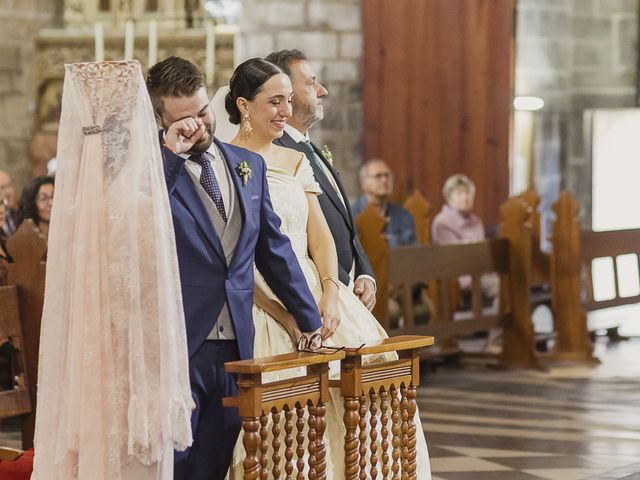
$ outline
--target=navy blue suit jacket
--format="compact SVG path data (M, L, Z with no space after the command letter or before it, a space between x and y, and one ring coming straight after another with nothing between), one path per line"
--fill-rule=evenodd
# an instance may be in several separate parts
M189 357L194 355L213 328L226 300L235 330L241 359L253 358L254 328L252 318L254 279L253 268L254 262L268 284L295 318L302 332L312 331L322 326L317 306L287 237L280 232L280 220L273 210L266 182L266 166L261 156L247 150L215 140L227 163L239 201L242 218L242 227L231 263L227 266L223 249L212 222L184 165L185 160L163 146L164 169L174 225L187 334ZM237 168L244 160L248 163L253 174L244 187Z

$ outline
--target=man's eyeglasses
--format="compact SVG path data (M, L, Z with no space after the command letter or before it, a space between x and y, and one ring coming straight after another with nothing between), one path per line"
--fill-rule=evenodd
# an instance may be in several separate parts
M393 177L393 174L390 172L382 172L384 173L379 173L371 175L368 175L369 177L374 179L377 180L385 179L389 179Z
M298 352L311 353L316 353L328 355L347 349L345 346L338 346L324 345L322 342L322 337L320 333L316 333L310 336L302 335L298 341L297 348ZM356 351L362 348L366 345L362 343L356 350Z

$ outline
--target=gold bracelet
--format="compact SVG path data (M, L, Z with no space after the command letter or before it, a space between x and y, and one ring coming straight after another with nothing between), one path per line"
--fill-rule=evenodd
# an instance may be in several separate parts
M337 279L335 277L331 276L326 276L321 279L321 284L322 284L327 280L328 280L335 284L335 285L339 290L339 283Z

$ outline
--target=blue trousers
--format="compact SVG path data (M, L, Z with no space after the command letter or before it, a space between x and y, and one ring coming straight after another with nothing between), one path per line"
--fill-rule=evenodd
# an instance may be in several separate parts
M239 360L237 342L232 340L221 340L217 341L205 341L201 348L191 357L189 363L191 388L196 406L191 419L194 440L193 445L184 452L174 452L174 480L224 480L231 461L233 452L241 427L242 421L236 408L226 408L222 406L222 397L235 396L237 389L235 376L224 372L224 362Z

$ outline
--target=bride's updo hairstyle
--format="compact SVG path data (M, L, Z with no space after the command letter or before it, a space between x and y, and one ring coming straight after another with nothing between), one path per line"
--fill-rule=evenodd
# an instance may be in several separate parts
M262 89L265 83L273 76L284 72L277 66L260 58L252 58L244 62L237 66L230 80L229 87L230 89L225 98L225 108L229 115L229 121L236 125L240 124L242 115L236 103L238 98L242 97L249 101L253 100Z

